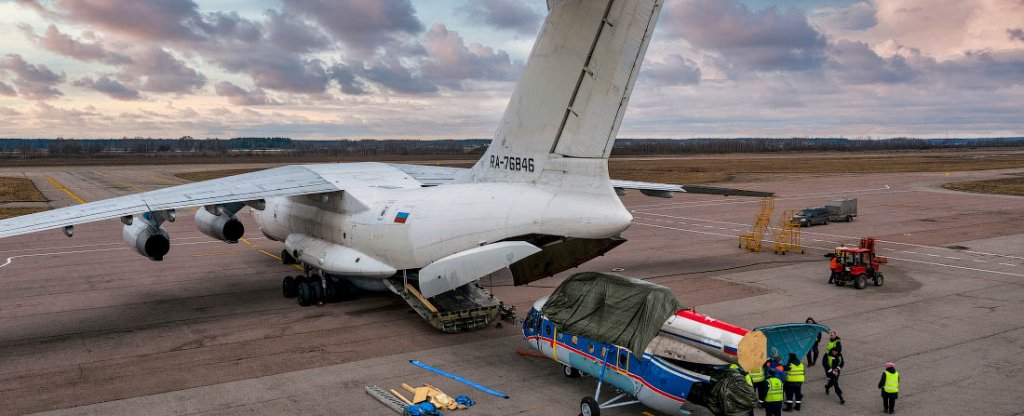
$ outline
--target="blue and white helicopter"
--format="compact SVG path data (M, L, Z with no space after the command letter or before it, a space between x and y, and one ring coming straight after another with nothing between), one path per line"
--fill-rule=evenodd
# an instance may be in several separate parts
M828 331L827 327L815 324L786 324L761 327L749 330L708 317L686 308L673 311L657 329L657 334L638 355L625 346L571 333L573 326L592 332L600 324L601 308L622 315L622 283L633 286L625 290L672 292L667 288L641 281L613 275L597 274L602 282L595 284L600 287L610 279L619 285L609 297L607 287L581 294L579 288L593 283L578 284L572 296L577 304L570 308L575 316L562 322L554 322L543 312L549 299L563 295L560 291L580 275L572 276L550 296L537 301L523 321L523 334L528 344L545 356L562 364L566 376L576 378L582 373L597 379L595 395L582 398L580 407L583 416L599 416L602 409L639 404L670 415L689 415L688 405L699 405L718 413L724 402L757 404L755 393L737 372L729 371L729 364L736 364L747 370L763 366L769 352L785 357L791 351L803 357L813 344L819 331ZM617 389L620 393L605 402L599 402L602 386L606 383ZM599 328L597 332L629 333L630 328ZM650 308L650 299L636 303L638 309ZM636 334L630 334L625 338L636 339ZM630 317L645 316L634 312ZM600 306L603 299L607 308Z

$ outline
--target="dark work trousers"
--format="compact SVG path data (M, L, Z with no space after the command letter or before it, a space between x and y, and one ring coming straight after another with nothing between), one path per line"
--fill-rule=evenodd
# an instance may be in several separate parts
M796 410L800 410L803 396L802 391L802 382L785 382L784 384L785 406L787 410L795 407Z
M887 393L883 391L881 394L883 399L883 403L884 411L891 413L895 412L894 411L895 403L898 397L898 393Z
M808 352L806 358L808 367L813 367L815 364L819 356L819 347L816 343Z
M832 373L826 373L828 380L826 387L826 392L829 388L833 388L841 401L844 401L843 397L842 390L838 382L839 376Z
M759 403L763 403L767 393L769 386L767 380L755 383L753 383L753 387L754 387L757 394L758 400Z
M765 412L766 416L781 416L782 410L782 402L765 402Z

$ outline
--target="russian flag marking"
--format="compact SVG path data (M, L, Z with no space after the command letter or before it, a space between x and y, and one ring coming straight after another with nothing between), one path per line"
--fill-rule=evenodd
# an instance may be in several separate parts
M394 219L394 223L406 223L410 214L407 212L398 212L395 217Z

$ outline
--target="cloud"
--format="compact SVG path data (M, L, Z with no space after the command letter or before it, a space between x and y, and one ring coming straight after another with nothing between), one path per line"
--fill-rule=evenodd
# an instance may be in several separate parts
M825 37L810 25L805 15L797 9L788 9L781 11L773 7L755 12L734 0L688 0L668 3L665 8L667 32L671 37L684 39L694 46L718 54L728 62L743 69L758 71L802 70L820 67L824 60L824 53L827 45Z
M402 43L403 36L419 34L425 28L416 15L410 0L284 0L284 10L310 19L316 22L348 47L348 51L359 57L373 56L380 49Z
M842 82L854 84L886 84L907 82L915 78L919 73L908 65L907 59L900 55L896 55L886 58L880 56L865 42L840 40L829 48L829 68L836 73Z
M33 42L52 52L83 61L99 61L113 65L119 65L131 62L130 58L124 55L110 51L98 42L89 43L81 41L59 31L56 26L51 24L43 36L36 35L29 25L19 25L19 29Z
M692 85L697 84L701 81L702 74L701 70L697 63L678 54L672 54L659 61L650 61L643 64L641 76L645 83L652 83L658 85Z
M251 90L247 90L239 86L227 81L221 81L215 85L215 91L218 96L226 97L231 104L243 106L275 105L279 103L269 98L266 94L264 90L258 88Z
M317 27L295 15L270 9L266 12L267 20L264 25L271 43L284 50L303 53L322 49L329 45L329 38Z
M58 0L55 4L57 11L51 11L34 0L22 1L37 10L46 10L42 13L60 16L65 20L89 25L104 30L146 39L161 39L165 41L196 40L199 36L197 29L204 26L196 4L190 0L170 0L148 1L120 0Z
M142 98L138 90L136 90L116 80L111 79L106 76L102 76L95 80L89 77L84 77L73 82L72 85L80 87L92 89L96 91L118 100L137 100Z
M1020 43L1008 35L1007 29L1019 28L1024 18L1024 0L994 0L974 1L952 0L874 0L878 24L866 34L877 44L888 40L919 49L925 54L941 59L951 58L971 50L999 50L1018 48Z
M811 12L809 17L821 28L846 30L853 31L861 31L874 27L878 22L875 15L876 11L872 3L866 1L862 1L843 7L831 7L816 9Z
M64 82L66 78L64 73L57 74L44 65L36 65L26 62L20 54L9 54L0 60L0 70L5 70L13 73L16 78L12 81L19 95L25 98L33 100L42 100L55 98L64 95L54 87Z
M531 35L537 33L542 20L542 16L521 0L489 0L485 1L469 0L467 4L459 10L471 18L485 23L497 29L504 30L511 30L523 35Z
M408 94L415 94L434 93L438 91L438 86L434 83L427 81L415 74L412 70L401 63L399 59L392 57L386 57L373 60L358 70L358 74L363 78L370 80L389 90L399 93Z
M1019 29L1006 29L1007 33L1012 40L1018 40L1022 42L1024 42L1024 29L1017 28Z
M339 84L341 92L348 95L362 95L367 93L362 82L357 78L355 73L351 67L347 65L338 63L332 66L328 70L328 74L329 78L335 81Z
M9 96L16 96L17 94L16 90L11 86L1 81L0 82L0 95Z
M12 117L21 115L22 113L19 112L9 107L1 106L0 107L0 115L2 115L8 117Z
M434 24L424 36L424 45L429 57L422 65L423 75L434 82L453 89L461 89L461 81L470 79L483 80L512 80L516 78L520 68L515 67L507 53L503 51L497 51L477 43L466 45L463 39L457 32L448 30L443 24Z
M65 122L77 124L81 124L88 117L95 117L101 115L93 109L90 105L84 110L71 109L58 107L42 102L37 102L33 114L36 119L47 121L52 121Z
M131 64L125 66L119 77L137 81L139 90L164 93L176 93L180 94L194 92L205 85L206 77L163 48L152 46L132 55L133 60Z

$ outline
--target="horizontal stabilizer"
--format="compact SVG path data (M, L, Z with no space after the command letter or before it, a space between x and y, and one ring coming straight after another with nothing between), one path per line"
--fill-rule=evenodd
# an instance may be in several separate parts
M438 260L422 268L419 272L419 281L420 291L424 297L429 298L472 282L482 277L507 267L541 250L541 249L524 241L509 241L490 244L463 251Z

